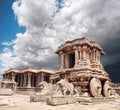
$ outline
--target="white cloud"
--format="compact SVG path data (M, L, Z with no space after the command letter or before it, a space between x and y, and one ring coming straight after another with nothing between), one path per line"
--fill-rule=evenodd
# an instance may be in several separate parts
M13 45L13 41L11 42L2 42L2 45L6 46L10 46Z
M46 23L50 21L52 19L51 15L53 14L53 11L55 7L55 2L54 2L55 0L31 0L33 1L25 0L19 0L15 2L14 1L13 8L14 12L18 19L19 26L20 25L28 27L26 28L31 27L38 27L42 26Z
M12 67L14 59L13 56L13 52L11 52L9 48L4 48L3 53L0 54L0 63L2 63L2 66L6 68Z
M106 45L106 41L111 41L111 39L118 38L117 33L119 31L120 27L120 12L119 14L120 6L120 1L116 0L105 0L107 1L101 0L67 0L63 2L66 4L64 4L62 9L59 9L59 12L55 13L57 9L56 7L55 0L18 0L13 3L13 9L17 19L20 26L24 26L26 27L26 31L24 34L20 33L16 34L17 38L12 42L14 42L13 51L7 51L3 53L1 53L1 58L0 58L3 66L8 68L15 67L44 67L42 66L51 67L56 67L57 61L57 57L54 53L54 52L60 44L67 40L71 40L76 38L85 36L89 37L90 40L95 40L99 42L104 46L105 43ZM115 61L111 63L115 63L117 61Z

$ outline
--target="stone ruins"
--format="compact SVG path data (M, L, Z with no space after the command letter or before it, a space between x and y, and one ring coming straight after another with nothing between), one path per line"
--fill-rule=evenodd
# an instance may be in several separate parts
M76 39L72 41L68 41L58 47L57 51L54 53L58 54L59 58L59 69L57 70L45 68L34 69L36 68L18 69L14 68L6 71L4 72L3 77L2 83L4 82L15 82L17 86L15 86L15 88L16 92L25 91L32 91L35 93L34 94L30 96L30 100L33 101L45 101L48 103L46 104L56 105L73 103L85 100L85 98L103 99L112 99L117 95L110 79L108 74L104 69L101 63L101 61L102 57L105 53L98 43L94 41L90 41L86 38L85 37L77 39ZM6 83L5 83L4 86L8 84Z

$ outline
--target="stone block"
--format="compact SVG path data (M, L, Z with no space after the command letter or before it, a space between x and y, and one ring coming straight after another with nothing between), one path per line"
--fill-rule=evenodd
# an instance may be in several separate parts
M47 104L50 105L56 106L57 105L62 105L66 104L66 97L62 96L52 96L52 97L47 99Z
M66 104L72 104L77 102L77 98L73 96L67 96L66 99Z
M7 95L5 96L9 95L13 95L14 91L13 93L12 89L6 88L0 88L0 95Z
M37 102L41 102L39 101L43 102L46 102L48 98L51 98L51 95L31 95L30 97L30 101Z
M83 102L87 103L91 103L93 98L92 97L88 97L83 96L79 97L78 96L77 100L79 103Z

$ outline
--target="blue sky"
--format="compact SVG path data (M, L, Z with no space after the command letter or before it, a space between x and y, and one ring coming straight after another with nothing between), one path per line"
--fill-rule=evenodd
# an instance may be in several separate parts
M25 27L20 27L18 24L17 19L15 19L15 17L14 13L12 9L12 5L15 0L0 0L0 53L2 53L5 47L2 43L5 42L10 42L16 38L16 34L20 32L22 33L25 32ZM2 64L0 62L0 69L3 69L4 68ZM13 50L12 46L8 46L10 47L6 47L9 48L11 50Z
M13 41L16 37L16 34L20 32L24 33L23 32L25 31L25 27L19 27L18 22L17 24L17 19L15 19L15 17L14 13L12 9L12 5L15 0L0 0L0 51L1 53L4 47L2 44L2 42L11 42L12 39Z

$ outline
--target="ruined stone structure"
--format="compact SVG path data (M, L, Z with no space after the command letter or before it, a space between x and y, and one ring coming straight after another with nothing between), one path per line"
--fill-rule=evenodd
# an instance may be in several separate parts
M77 94L77 95L82 96L102 97L109 97L113 95L115 95L115 91L112 89L111 85L111 81L108 74L104 69L101 63L101 59L102 57L105 53L102 49L99 44L94 41L90 41L86 38L80 38L72 41L68 41L60 46L57 50L56 53L59 57L59 69L57 70L48 69L44 68L38 69L29 68L25 69L11 69L7 71L3 74L3 81L7 80L16 81L18 85L17 89L20 90L34 90L41 87L39 87L39 83L45 81L52 84L56 85L58 88L58 92L63 95L74 95L75 90ZM45 83L40 83L44 86L46 93L50 93L45 88L46 88L44 85L48 85Z
M106 96L110 95L111 87L110 83L111 83L110 79L107 73L104 69L101 63L101 59L102 57L105 53L102 49L99 44L94 41L90 41L86 38L80 38L72 41L68 41L60 46L57 50L56 53L59 57L59 70L50 76L53 83L60 80L61 79L66 79L70 82L72 82L75 87L79 90L81 89L81 95L84 96L93 96L95 97Z
M35 68L19 69L14 68L12 69L11 69L7 71L4 72L3 77L3 81L7 81L16 82L17 84L17 89L20 90L30 90L35 91L36 88L39 88L39 83L45 81L49 83L50 82L50 78L51 74L55 73L54 72L54 70L46 68L35 69Z

